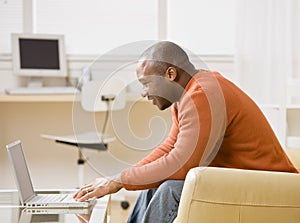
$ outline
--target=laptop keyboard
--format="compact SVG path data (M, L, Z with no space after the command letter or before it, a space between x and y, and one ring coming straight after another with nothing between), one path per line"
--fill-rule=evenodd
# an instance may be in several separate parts
M30 202L31 203L53 203L60 202L65 199L68 195L66 194L47 194L43 195L38 195L33 198Z

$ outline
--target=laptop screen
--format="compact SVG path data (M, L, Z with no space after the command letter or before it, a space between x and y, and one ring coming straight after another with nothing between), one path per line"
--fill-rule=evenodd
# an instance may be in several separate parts
M34 192L31 180L24 155L20 141L16 141L16 142L10 144L6 146L8 153L9 158L15 174L15 177L22 204L23 203L34 194Z

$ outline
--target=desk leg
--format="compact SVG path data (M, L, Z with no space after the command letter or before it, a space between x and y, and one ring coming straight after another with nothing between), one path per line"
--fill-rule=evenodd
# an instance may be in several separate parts
M79 148L78 149L78 162L77 160L78 166L78 186L79 188L83 185L84 181L84 165L85 161L83 156Z

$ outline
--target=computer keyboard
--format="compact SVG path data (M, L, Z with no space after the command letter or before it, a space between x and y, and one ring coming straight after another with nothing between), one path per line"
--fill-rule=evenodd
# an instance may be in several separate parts
M75 94L79 93L79 90L74 87L19 87L21 88L15 88L7 89L4 91L8 94L15 95L58 95Z

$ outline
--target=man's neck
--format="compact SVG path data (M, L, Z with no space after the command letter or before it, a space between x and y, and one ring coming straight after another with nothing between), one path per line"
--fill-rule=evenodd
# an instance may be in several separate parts
M186 86L191 79L194 75L195 74L199 71L195 69L191 72L187 73L188 72L183 72L180 76L180 78L178 82L178 84L180 84L184 90Z

